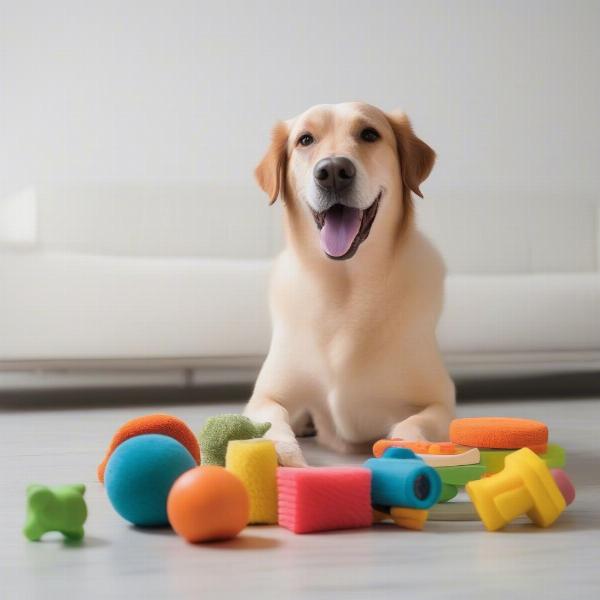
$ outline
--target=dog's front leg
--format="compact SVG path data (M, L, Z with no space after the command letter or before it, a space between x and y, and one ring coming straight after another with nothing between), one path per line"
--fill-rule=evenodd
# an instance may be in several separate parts
M245 415L255 421L262 422L271 422L271 427L263 437L272 440L275 444L279 462L282 466L297 467L303 467L307 465L299 444L290 425L288 411L275 400L267 396L259 395L255 392L244 410Z
M449 424L454 417L453 405L441 404L438 403L429 405L419 412L394 425L389 433L389 437L411 440L446 441L448 437Z

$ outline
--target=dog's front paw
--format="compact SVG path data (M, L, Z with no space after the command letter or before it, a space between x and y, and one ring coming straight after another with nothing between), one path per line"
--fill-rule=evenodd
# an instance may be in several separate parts
M274 440L276 450L278 457L279 463L281 466L292 467L304 467L308 466L301 449L297 441L280 441Z
M428 439L420 426L411 422L409 419L395 425L389 433L389 437L399 439L413 441L425 441Z

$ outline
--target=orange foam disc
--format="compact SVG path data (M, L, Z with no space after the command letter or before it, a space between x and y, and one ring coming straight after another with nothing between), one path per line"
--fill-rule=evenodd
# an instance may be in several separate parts
M97 475L100 482L104 483L104 474L107 462L114 451L122 442L135 436L147 434L159 434L171 437L181 443L191 454L198 465L200 461L200 450L198 441L195 435L184 422L176 417L165 414L152 414L135 418L122 425L117 431L113 437L104 458L97 469Z
M538 453L546 452L548 439L548 428L544 423L533 420L517 418L491 417L481 417L479 418L465 418L453 420L450 425L450 438L453 443L471 447L501 449L518 449L526 447Z

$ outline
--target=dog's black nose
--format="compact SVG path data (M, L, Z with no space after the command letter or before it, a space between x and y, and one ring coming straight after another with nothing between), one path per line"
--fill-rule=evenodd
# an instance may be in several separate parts
M326 157L317 162L313 171L313 175L318 186L327 191L341 191L351 184L356 174L356 169L352 161L348 158L340 156Z

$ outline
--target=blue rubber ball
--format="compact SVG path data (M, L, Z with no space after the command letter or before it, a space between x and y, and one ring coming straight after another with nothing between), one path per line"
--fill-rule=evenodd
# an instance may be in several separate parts
M159 526L168 524L166 507L168 494L174 482L181 474L197 465L192 456L184 446L171 437L155 434L135 436L123 442L115 449L108 462L105 473L105 485L108 496L116 512L128 521L138 526Z

